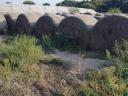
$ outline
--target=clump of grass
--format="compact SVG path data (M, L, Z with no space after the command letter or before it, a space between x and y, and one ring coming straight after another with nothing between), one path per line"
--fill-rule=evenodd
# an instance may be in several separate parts
M115 42L115 46L112 51L110 51L106 50L107 58L110 62L111 60L111 63L118 65L116 64L120 65L123 64L123 66L127 66L128 67L127 63L128 65L128 41L124 40L123 39L121 43L119 42Z
M123 13L122 12L119 8L112 8L110 9L109 9L107 13L114 14L114 13L119 14Z
M1 86L0 87L0 93L4 93L6 92L13 87L14 87L12 82L16 81L17 82L21 84L21 81L23 83L27 82L26 83L25 85L29 84L29 81L33 81L33 82L41 78L41 74L42 72L38 64L39 60L43 58L44 53L41 46L37 44L37 40L33 37L25 36L16 36L15 38L6 43L2 43L0 47L0 81L2 81L3 82Z
M86 88L84 87L85 88L81 91L80 89L81 94L91 93L92 94L88 96L127 96L128 94L128 88L127 84L128 76L128 65L127 67L128 59L128 41L124 40L122 41L124 42L118 43L116 42L114 49L112 52L107 50L107 58L110 62L109 66L103 68L103 69L96 71L98 70L90 70L85 72L84 77L83 77L86 82Z
M123 79L122 77L118 77L117 73L118 74L120 74L120 71L117 71L118 68L116 67L109 67L105 68L99 71L92 71L92 70L85 73L86 87L83 91L84 92L91 92L97 94L96 96L128 96L123 94L126 94L127 90L127 82L126 80L128 79ZM90 96L94 96L96 95L92 95Z
M43 52L41 46L37 45L37 41L36 39L32 37L22 36L18 36L14 38L15 39L11 41L6 44L4 44L2 48L1 47L0 52L1 60L0 60L2 65L5 65L4 61L5 63L6 61L8 65L13 69L17 68L20 69L21 69L28 64L35 64L40 60L43 55Z
M49 63L57 65L63 65L64 63L64 61L58 58L55 58L51 59Z
M74 7L68 9L71 14L79 13L80 12L78 8L72 8Z

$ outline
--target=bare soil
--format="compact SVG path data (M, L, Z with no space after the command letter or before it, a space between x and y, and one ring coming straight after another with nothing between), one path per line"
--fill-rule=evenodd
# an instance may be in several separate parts
M106 62L106 60L99 59L86 57L85 58L81 57L83 56L79 54L75 54L65 51L54 50L56 51L52 54L49 54L54 58L58 58L64 61L64 62L72 64L71 71L74 72L84 72L85 70L92 69L97 69L95 70L100 69L98 68L102 65L100 64L105 64Z

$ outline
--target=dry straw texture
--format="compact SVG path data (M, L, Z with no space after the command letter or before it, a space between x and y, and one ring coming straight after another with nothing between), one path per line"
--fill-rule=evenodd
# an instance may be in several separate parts
M14 13L16 14L5 14L4 16L6 20L8 28L9 33L15 33L15 23L18 16L18 14Z
M87 48L88 46L90 36L90 32L89 32L97 22L97 21L93 16L89 15L77 15L69 17L68 17L63 20L59 25L57 32L60 33L64 33L68 35L72 38L77 38L75 39L79 38L80 39L80 43L82 47Z
M96 24L92 31L91 39L91 43L90 44L92 49L99 50L109 49L113 47L116 40L120 41L122 39L128 39L128 18L123 16L116 15L113 15L105 17Z
M34 35L38 36L36 37L41 37L45 35L52 36L54 35L57 27L60 22L64 17L54 14L45 14L45 15L39 18L35 26L34 31Z
M28 19L24 14L20 14L17 19L16 21L16 25L15 26L17 34L26 34L24 33L28 34L30 30L30 24Z
M5 19L3 15L0 15L0 34L5 34L7 30L7 24Z

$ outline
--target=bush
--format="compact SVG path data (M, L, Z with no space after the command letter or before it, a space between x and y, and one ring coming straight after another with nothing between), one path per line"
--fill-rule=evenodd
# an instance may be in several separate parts
M32 1L24 1L23 4L35 5L36 4Z
M111 61L107 63L110 63L109 66L105 67L101 70L92 70L86 71L83 77L86 82L86 86L84 90L82 91L84 95L87 92L92 94L93 93L98 94L96 95L90 95L93 96L123 96L127 96L128 94L128 85L127 87L128 81L127 83L128 77L128 46L128 41L124 40L121 42L116 42L115 46L113 50L114 51L110 51L106 50L107 54L108 62L109 60Z
M99 71L92 71L92 70L85 73L85 79L87 83L86 83L87 85L85 89L85 92L89 92L87 91L90 90L90 92L96 92L94 93L98 95L90 95L93 96L126 96L128 95L124 95L127 91L127 83L126 79L122 79L124 78L118 76L117 74L120 74L120 71L118 71L118 67L107 67L109 68L105 68Z
M89 3L85 3L81 6L84 8L93 9L95 9L95 6L91 3L87 2Z
M37 64L42 57L43 55L42 47L37 44L37 40L36 39L32 37L22 36L19 36L15 37L13 38L15 39L9 40L5 43L1 43L0 46L0 95L6 94L10 93L9 94L8 96L12 96L9 90L16 87L15 84L16 83L20 84L21 86L25 86L27 87L31 85L30 83L32 83L40 79L41 78L41 74L42 72L38 64ZM19 95L18 94L22 94L24 93L17 93L17 95L17 96L21 96ZM21 85L24 84L26 85Z
M115 46L112 51L113 52L107 51L109 50L106 51L107 57L107 59L111 61L115 64L123 64L123 66L128 66L127 63L128 65L128 41L124 40L122 40L121 44L120 42L116 42L115 45Z
M113 9L109 9L107 13L114 14L112 13L117 13L118 14L123 12L118 8L111 8Z
M79 13L79 9L74 7L72 7L68 9L71 14Z
M51 6L49 5L51 4L47 3L42 4L45 6Z
M0 49L0 57L1 55L0 62L3 63L1 64L5 66L5 62L10 66L11 66L12 69L18 68L20 69L24 67L22 66L26 66L28 64L35 64L40 60L43 55L42 49L41 46L37 45L37 41L36 39L32 37L22 36L18 36L13 39L15 40L10 41L6 44L3 45Z

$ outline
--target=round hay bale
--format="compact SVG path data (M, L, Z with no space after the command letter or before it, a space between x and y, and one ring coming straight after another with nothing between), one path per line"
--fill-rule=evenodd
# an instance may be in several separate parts
M91 40L90 45L92 49L96 50L100 50L111 49L114 45L116 40L119 41L122 39L128 39L128 18L123 16L112 15L110 16L105 17L96 24L92 31Z
M93 16L87 15L78 15L74 16L68 17L63 20L62 21L59 25L57 32L59 33L63 33L67 35L68 36L70 37L68 38L74 38L72 39L78 40L79 38L79 42L82 47L86 48L88 47L89 37L90 36L89 33L91 32L89 32L97 22L97 21Z
M4 16L6 20L8 28L9 33L13 33L11 34L15 33L15 26L16 20L18 16L18 14L5 14Z
M19 34L25 34L23 33L29 34L30 30L30 25L29 21L25 15L24 14L20 14L17 19L16 22L15 29L16 27L16 33Z
M3 15L0 15L0 34L5 34L7 31L7 23Z
M36 23L34 30L34 33L32 33L38 37L41 37L45 35L50 36L54 36L55 34L56 29L58 25L60 22L64 17L54 14L45 14L44 16L40 17Z

